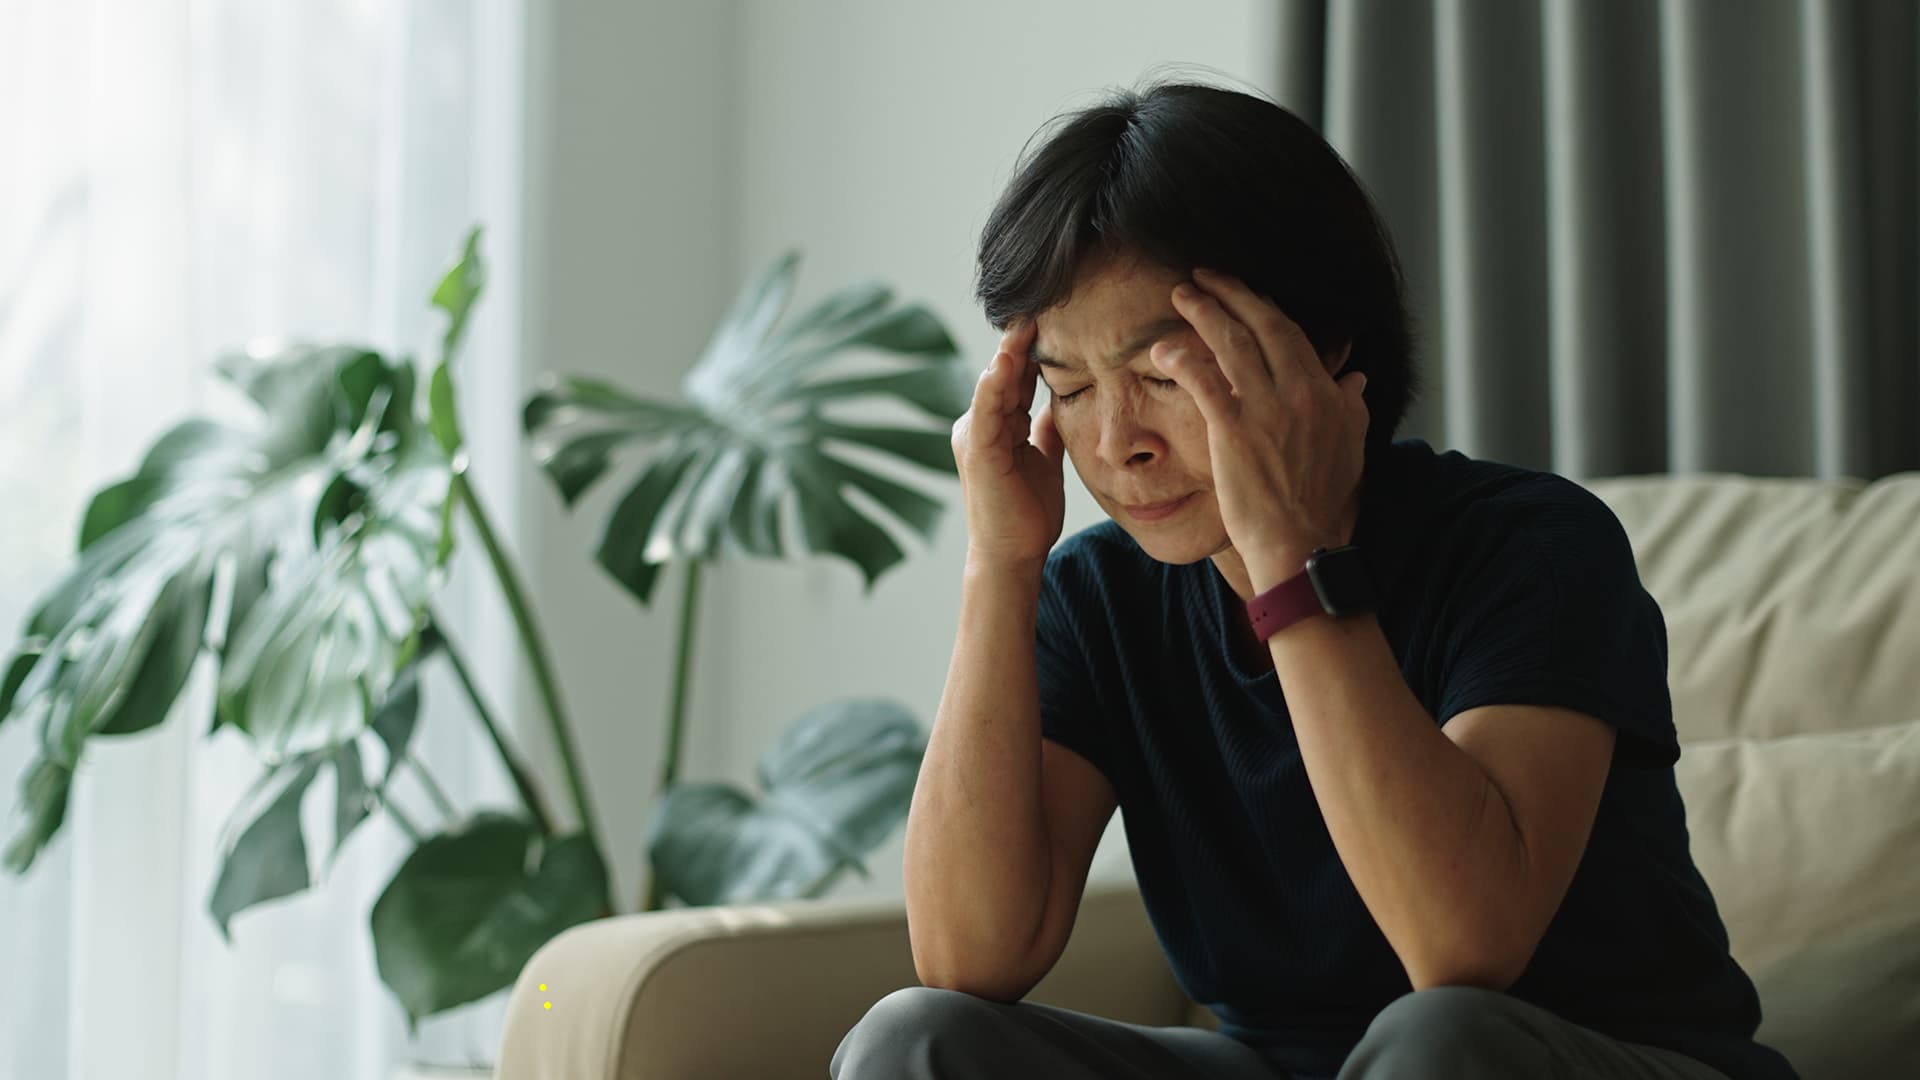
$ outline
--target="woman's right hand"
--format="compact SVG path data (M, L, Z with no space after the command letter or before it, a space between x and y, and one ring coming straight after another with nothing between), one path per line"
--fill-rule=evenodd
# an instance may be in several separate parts
M1054 423L1050 404L1036 416L1029 416L1040 373L1028 354L1036 331L1034 321L1026 318L1009 329L976 386L970 410L954 424L952 442L963 491L971 563L990 567L1036 569L1043 565L1064 524L1064 445Z

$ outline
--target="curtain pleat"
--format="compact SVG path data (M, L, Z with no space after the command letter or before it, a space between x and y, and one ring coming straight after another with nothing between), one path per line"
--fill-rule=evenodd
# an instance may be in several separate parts
M1614 0L1363 0L1347 4L1291 0L1281 21L1279 96L1327 134L1374 196L1400 249L1419 326L1427 391L1401 430L1468 453L1579 476L1715 471L1755 474L1872 477L1920 467L1920 86L1920 18L1905 0Z
M1436 284L1437 378L1449 388L1444 418L1448 431L1461 433L1455 444L1470 455L1512 460L1528 455L1550 438L1546 355L1545 182L1538 7L1532 0L1444 0L1436 5L1434 25L1434 100L1438 149L1440 278ZM1531 357L1531 363L1501 363L1502 357Z

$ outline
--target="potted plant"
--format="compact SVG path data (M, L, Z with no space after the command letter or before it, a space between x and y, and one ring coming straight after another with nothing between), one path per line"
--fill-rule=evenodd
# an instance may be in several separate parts
M301 345L225 357L217 371L251 403L245 422L188 419L157 439L133 475L96 492L83 515L74 565L41 596L0 675L0 722L37 725L41 752L21 783L26 821L3 852L6 867L24 874L57 832L88 742L148 730L167 719L197 662L218 672L208 734L231 728L257 750L263 771L232 816L208 910L224 934L237 913L312 885L300 805L322 771L335 777L333 852L373 813L386 813L414 844L370 912L377 967L411 1022L508 987L534 950L568 926L628 909L609 890L606 853L553 667L527 592L466 472L453 362L485 280L477 229L431 296L449 320L432 369L358 345ZM731 557L840 556L860 568L868 588L906 554L881 525L846 497L851 489L924 538L933 534L942 499L848 459L836 446L854 444L894 462L951 474L954 467L944 430L857 424L825 412L841 402L894 401L950 424L967 406L968 390L951 337L933 314L874 284L843 289L782 325L799 258L788 254L743 290L687 377L684 401L648 401L597 379L559 378L526 403L525 422L539 460L569 506L631 456L642 464L601 531L597 561L642 604L650 604L662 571L679 563L685 574L658 807L649 832L649 894L634 907L818 895L889 835L904 814L925 740L911 713L890 701L839 700L806 712L760 762L766 798L678 778L701 567ZM562 824L478 687L433 602L455 557L455 519L467 520L505 598L561 765L574 826ZM411 752L425 664L446 664L519 794L520 806L460 812ZM444 821L414 822L388 796L403 773L422 784ZM845 361L858 354L885 361L885 370L849 373Z

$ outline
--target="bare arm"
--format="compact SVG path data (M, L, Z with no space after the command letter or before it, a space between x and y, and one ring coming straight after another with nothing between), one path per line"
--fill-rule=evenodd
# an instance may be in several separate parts
M909 934L920 981L1010 1002L1023 996L1056 962L1071 929L1094 849L1114 806L1114 793L1104 777L1087 761L1042 737L1035 646L1038 604L1046 556L1063 528L1062 446L1048 411L1029 419L1038 372L1026 355L1033 328L1028 324L1009 331L976 388L972 409L955 425L953 444L966 501L969 542L958 629L949 673L909 812L904 865Z
M1519 978L1563 900L1589 838L1610 764L1615 731L1602 721L1570 710L1528 706L1493 706L1468 710L1439 727L1407 685L1375 617L1313 618L1281 631L1269 641L1306 766L1336 849L1365 905L1404 964L1413 986L1474 985L1503 990Z
M1076 754L1041 738L1033 641L1039 570L1026 577L969 567L963 589L961 622L946 687L914 796L907 827L905 870L909 927L917 973L923 982L1011 1002L1023 996L1056 962L1070 933L1095 847L1115 804L1112 789L1100 772Z

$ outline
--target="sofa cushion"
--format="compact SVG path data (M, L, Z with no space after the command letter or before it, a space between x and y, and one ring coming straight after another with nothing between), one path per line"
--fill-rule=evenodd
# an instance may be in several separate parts
M1888 922L1836 936L1781 959L1770 968L1763 993L1763 1021L1757 1038L1785 1054L1804 1080L1842 1080L1910 1076L1920 1061L1920 926L1909 920Z
M1902 1031L1910 1044L1920 1039L1913 1025L1894 1023L1920 1011L1920 720L1891 725L1766 739L1735 738L1687 744L1675 769L1685 802L1694 859L1711 887L1729 931L1733 954L1755 979L1763 1003L1762 1041L1774 1030L1800 1045L1817 1036L1837 1040L1833 1049L1880 1053L1884 1047L1838 1045L1866 1041L1866 1031ZM1848 968L1865 956L1879 965Z
M1662 607L1669 635L1669 679L1681 742L1746 735L1755 737L1890 724L1910 719L1920 694L1920 675L1912 661L1920 652L1920 474L1906 472L1875 481L1754 478L1722 475L1615 478L1587 484L1613 509L1630 537L1643 582Z

